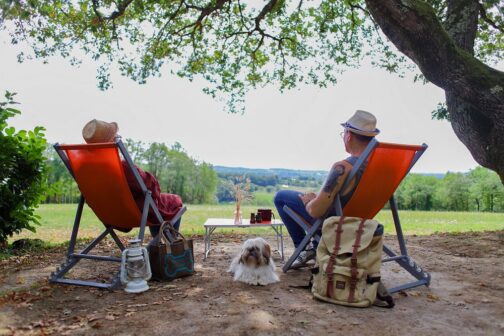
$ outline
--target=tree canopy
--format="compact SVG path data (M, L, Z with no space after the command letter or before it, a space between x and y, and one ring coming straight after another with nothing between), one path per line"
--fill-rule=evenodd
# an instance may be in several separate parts
M435 113L435 117L446 117L451 121L454 131L480 164L496 171L504 181L504 145L499 135L504 133L504 74L491 67L503 57L504 5L500 0L345 0L298 1L276 0L262 1L224 0L83 0L73 1L5 0L1 4L3 25L10 31L13 43L27 41L33 48L33 56L45 59L56 54L69 58L72 63L78 63L83 51L99 64L98 76L99 86L104 89L110 86L110 70L117 67L122 74L142 83L152 76L161 75L163 64L168 71L191 80L196 76L204 77L209 83L205 91L212 96L227 96L230 110L234 112L241 110L247 90L266 85L278 85L279 90L290 89L304 82L324 87L336 82L338 74L350 67L357 67L367 56L376 66L401 74L407 69L418 67L421 77L444 89L446 93L446 108L442 105ZM19 60L32 56L21 54Z

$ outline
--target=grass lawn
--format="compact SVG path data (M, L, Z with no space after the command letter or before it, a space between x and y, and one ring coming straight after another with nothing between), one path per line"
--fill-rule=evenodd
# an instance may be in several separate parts
M499 230L504 230L504 213L446 212L399 211L404 234L412 234L425 235L437 232L453 232ZM69 240L77 204L42 204L36 212L41 216L41 226L37 227L37 234L26 231L10 239L11 242L20 238L37 238L55 243ZM207 218L218 217L233 218L234 205L220 205L187 205L188 210L182 220L182 233L187 235L204 234L203 224ZM86 206L82 215L80 238L95 236L101 231L102 225L89 208ZM383 210L378 215L376 219L385 225L385 232L390 234L395 232L390 210ZM273 232L270 228L246 229L239 228L227 230L220 229L216 232L254 233ZM246 205L242 207L245 218L262 206Z

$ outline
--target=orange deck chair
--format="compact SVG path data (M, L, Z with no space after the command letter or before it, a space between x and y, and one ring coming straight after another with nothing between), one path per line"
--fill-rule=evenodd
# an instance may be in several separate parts
M81 259L120 262L122 258L113 256L92 255L88 253L109 234L122 252L125 248L114 230L129 231L134 228L140 227L138 238L142 243L146 225L161 225L163 219L151 196L151 191L147 189L121 140L117 138L116 142L106 143L67 145L54 145L55 149L75 180L81 192L80 200L78 205L65 262L51 275L50 282L55 283L97 287L111 290L120 284L119 271L109 283L65 278L65 274L69 272ZM76 254L75 247L83 208L85 201L105 227L104 231L81 251ZM127 163L128 168L132 171L145 196L143 211L139 210L134 200L127 182L119 152ZM150 208L155 212L157 223L149 223L147 219ZM180 218L187 208L182 207L171 221L175 222ZM169 239L173 239L170 234Z
M416 280L389 289L390 293L422 285L429 286L431 277L429 273L425 272L421 267L414 262L408 254L402 230L395 200L393 195L400 183L427 148L426 143L420 146L385 143L381 143L373 139L354 166L341 190L345 190L362 165L367 164L364 172L351 198L342 210L341 206L340 195L337 195L334 205L336 214L340 216L347 216L373 219L388 201L391 209L399 245L400 254L396 254L392 249L384 244L383 250L389 256L381 261L384 262L394 261L416 278ZM316 221L313 225L309 225L303 218L287 206L283 206L286 213L294 219L307 233L304 239L284 266L282 271L287 272L301 251L305 249L311 238L320 241L320 230L326 216Z

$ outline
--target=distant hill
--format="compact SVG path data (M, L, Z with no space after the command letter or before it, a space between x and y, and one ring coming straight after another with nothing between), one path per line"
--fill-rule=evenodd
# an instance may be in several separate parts
M307 178L323 179L327 175L327 171L315 170L296 170L280 168L257 169L255 168L233 167L217 166L213 166L214 170L219 174L244 175L269 176L276 176L280 179L285 179L298 178L302 177Z
M269 176L275 175L280 179L301 178L309 178L324 179L327 175L328 171L318 170L297 170L281 168L270 168L266 169L258 168L232 167L220 166L213 166L214 170L219 174L244 175ZM417 173L425 176L433 176L439 179L441 179L446 175L442 173Z
M420 175L429 176L433 176L437 178L438 179L443 179L446 174L440 173L419 173Z

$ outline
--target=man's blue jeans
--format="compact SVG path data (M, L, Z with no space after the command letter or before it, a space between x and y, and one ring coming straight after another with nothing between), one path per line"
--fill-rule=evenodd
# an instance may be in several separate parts
M301 226L298 225L283 209L284 205L286 205L302 217L312 225L316 219L312 218L307 212L304 204L299 196L304 193L292 190L279 190L274 198L274 203L280 216L290 235L296 249L306 235L306 233ZM316 249L318 244L314 239L312 243L314 249Z

